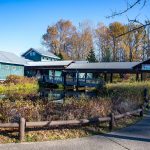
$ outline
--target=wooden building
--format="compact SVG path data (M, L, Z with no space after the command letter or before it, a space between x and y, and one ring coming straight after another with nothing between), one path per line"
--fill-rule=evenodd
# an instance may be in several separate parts
M12 54L14 53L0 51L0 80L4 80L8 77L7 76L11 75L15 75L24 76L24 64L26 63L25 60L20 57L16 56L18 55Z
M22 54L22 58L23 57L26 59L33 61L57 61L61 59L52 53L48 51L41 50L32 48L30 48L30 49L26 51L26 52Z

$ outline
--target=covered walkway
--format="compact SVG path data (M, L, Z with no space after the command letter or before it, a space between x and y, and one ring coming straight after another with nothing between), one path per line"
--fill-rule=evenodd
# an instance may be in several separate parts
M126 74L134 74L135 76L136 81L143 81L143 74L148 73L150 73L150 59L147 60L142 62L103 62L93 63L78 61L79 62L69 61L63 61L43 62L28 62L28 65L25 66L25 75L28 76L34 76L43 81L44 82L46 82L54 84L62 84L65 86L69 85L79 87L79 86L83 86L94 87L101 83L102 79L102 78L99 78L100 73L103 76L103 81L107 82L108 80L108 75L110 80L108 81L113 82L114 73L115 74L123 75Z

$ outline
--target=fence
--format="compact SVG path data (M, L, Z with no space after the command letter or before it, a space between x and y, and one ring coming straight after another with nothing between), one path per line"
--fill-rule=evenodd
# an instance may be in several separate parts
M106 117L94 118L87 119L73 120L66 120L54 121L50 121L32 122L25 122L27 121L23 118L20 118L20 119L19 123L0 123L0 128L18 128L19 134L19 138L20 142L24 141L25 134L25 130L28 128L34 128L43 127L41 128L50 127L48 128L53 127L69 126L73 126L84 125L96 123L109 122L109 129L111 132L114 126L116 120L120 119L126 116L132 115L139 114L140 117L143 117L144 111L145 108L149 108L149 100L147 100L147 90L144 90L144 99L145 101L143 105L139 109L132 111L117 115L114 115L114 113L111 113L110 116Z

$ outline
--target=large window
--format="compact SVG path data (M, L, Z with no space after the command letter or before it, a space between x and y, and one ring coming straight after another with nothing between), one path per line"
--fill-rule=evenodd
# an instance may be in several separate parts
M150 64L142 64L142 70L150 70Z

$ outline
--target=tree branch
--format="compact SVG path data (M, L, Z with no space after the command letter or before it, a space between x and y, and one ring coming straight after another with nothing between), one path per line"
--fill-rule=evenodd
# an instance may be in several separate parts
M112 15L105 17L108 18L112 18L116 16L118 16L124 14L130 10L130 9L134 8L134 7L142 2L143 2L143 4L141 8L141 9L146 5L147 1L148 0L136 0L135 2L131 4L128 2L127 3L127 8L126 9L119 12L115 12L115 10L112 14Z
M138 27L128 31L117 36L114 38L118 38L132 32L138 30L142 28L144 28L149 25L150 25L150 23L147 23Z

